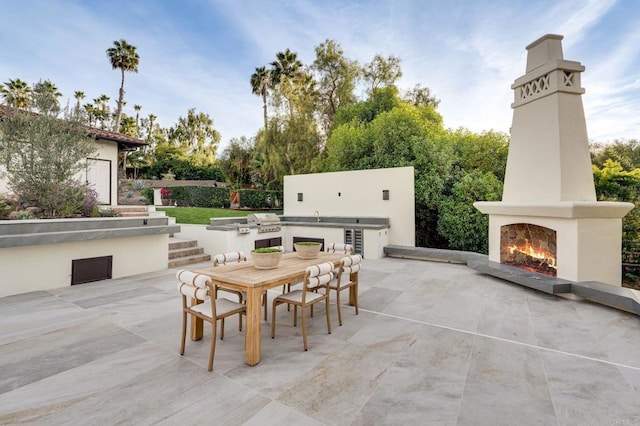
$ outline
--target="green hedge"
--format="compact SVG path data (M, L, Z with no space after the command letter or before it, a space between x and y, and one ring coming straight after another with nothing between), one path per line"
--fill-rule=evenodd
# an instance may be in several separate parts
M281 191L277 191L269 190L265 191L259 190L240 189L240 207L244 208L259 209L267 208L272 209L283 209L282 203L283 195Z
M170 187L170 198L176 202L178 206L198 207L221 208L228 208L230 205L230 192L229 188L213 187L187 186Z

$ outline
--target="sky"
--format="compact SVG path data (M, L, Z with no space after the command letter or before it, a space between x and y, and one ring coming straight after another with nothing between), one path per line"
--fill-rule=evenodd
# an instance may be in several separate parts
M278 53L290 48L306 66L314 62L315 47L329 38L341 45L346 57L365 65L377 54L400 57L403 76L396 84L402 92L420 84L441 100L438 108L448 129L463 127L475 132L494 130L508 133L511 124L513 95L511 84L525 73L526 46L547 33L563 35L564 59L581 62L587 69L582 75L583 101L590 141L607 143L617 139L640 139L640 0L627 0L195 0L0 0L0 83L19 78L32 84L49 78L63 94L62 103L74 105L73 92L84 91L87 101L106 93L115 111L121 71L112 69L105 53L115 40L124 39L135 46L140 57L139 72L125 74L125 113L135 116L134 104L142 105L141 115L155 114L163 127L172 126L192 108L210 115L222 137L219 152L234 138L254 136L262 125L262 100L251 92L250 77L257 67L270 65Z

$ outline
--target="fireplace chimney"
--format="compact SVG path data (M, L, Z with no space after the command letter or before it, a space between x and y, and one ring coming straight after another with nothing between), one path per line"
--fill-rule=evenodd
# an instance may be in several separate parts
M489 215L489 261L500 262L501 235L507 235L506 228L511 225L534 225L556 232L557 277L573 281L598 281L617 285L621 285L621 221L623 216L635 206L631 203L597 202L593 178L582 98L581 73L586 69L579 62L564 60L561 42L564 36L547 34L527 46L526 74L516 79L511 87L514 91L513 117L502 202L476 202L474 207Z

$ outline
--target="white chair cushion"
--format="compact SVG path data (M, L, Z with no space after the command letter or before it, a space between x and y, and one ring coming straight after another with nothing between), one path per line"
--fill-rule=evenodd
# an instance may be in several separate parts
M308 273L310 277L316 277L320 275L330 273L333 269L334 268L333 264L329 262L324 263L312 265L306 268L306 272Z
M334 253L349 254L353 252L353 246L349 244L339 243L331 243L326 246L326 252Z
M181 270L176 273L176 277L179 282L187 284L201 288L207 288L207 283L210 280L208 276L194 273L190 271L185 270Z
M238 262L238 263L246 260L246 255L241 251L236 251L238 252L233 252L218 254L214 257L214 265L225 265L229 263Z
M224 298L220 298L215 300L216 306L216 310L217 316L223 316L228 313L237 309L246 307L244 305ZM212 317L211 307L211 303L209 302L207 303L202 303L191 307L191 310L202 314L209 317Z
M185 283L179 282L177 286L179 292L186 297L195 298L200 300L204 300L208 299L208 290L205 288L201 288L190 285Z
M341 261L344 266L349 266L359 264L362 262L362 257L360 254L357 254L348 256L342 258Z
M294 290L290 292L283 295L278 296L277 299L282 300L300 303L302 302L302 296L304 292L301 290ZM309 303L317 299L324 297L324 295L319 293L311 292L306 292L305 303Z
M361 266L360 264L355 264L357 265L348 266L344 266L343 269L343 275L350 275L351 273L355 273L359 271Z

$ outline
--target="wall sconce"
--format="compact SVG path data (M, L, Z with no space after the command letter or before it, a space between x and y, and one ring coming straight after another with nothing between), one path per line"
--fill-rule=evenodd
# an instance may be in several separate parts
M297 193L297 201L302 202L303 200L303 193Z
M389 190L383 190L382 193L382 199L385 200L389 200Z

